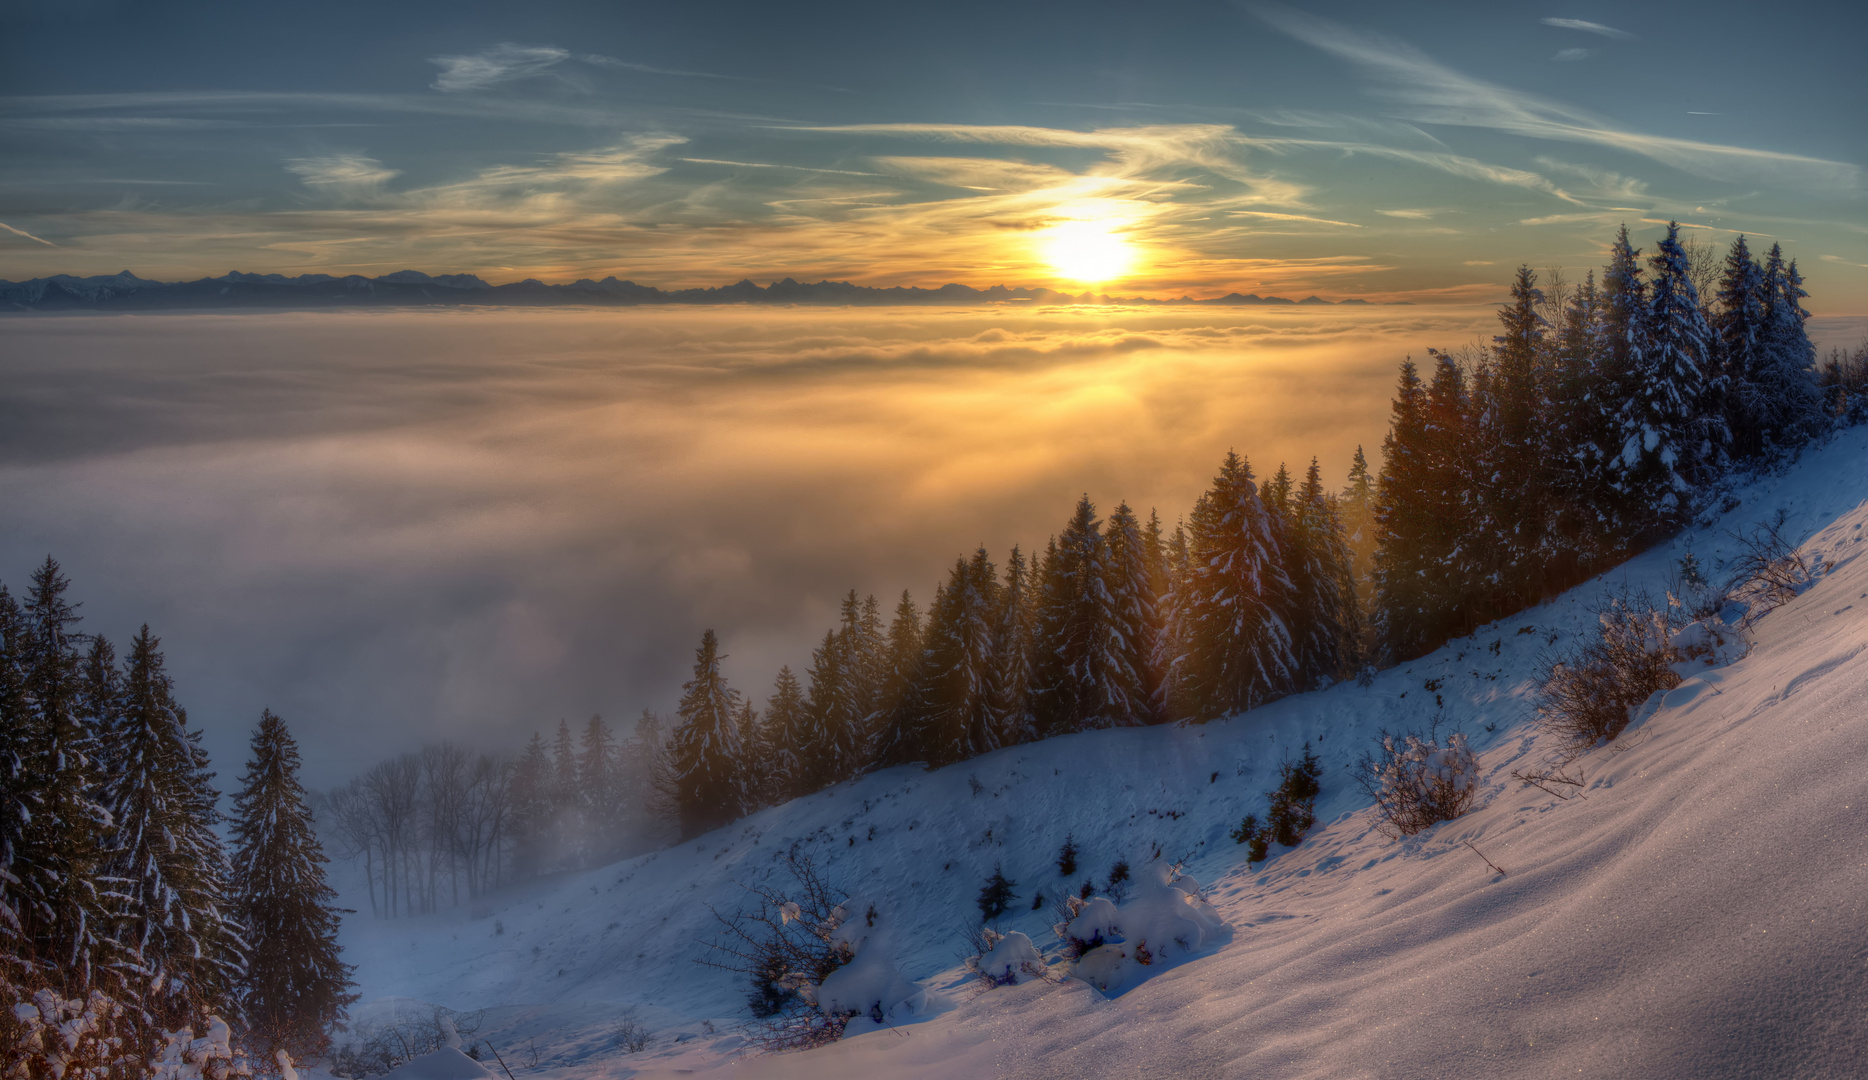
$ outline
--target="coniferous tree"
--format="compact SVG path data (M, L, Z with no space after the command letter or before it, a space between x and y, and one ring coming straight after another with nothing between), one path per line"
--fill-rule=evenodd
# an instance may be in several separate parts
M1670 224L1668 235L1650 262L1656 272L1640 319L1639 347L1621 385L1619 423L1620 453L1615 463L1616 485L1625 505L1620 534L1635 543L1645 542L1680 524L1690 514L1696 489L1708 481L1722 462L1724 451L1721 384L1708 377L1710 328L1706 325L1677 236L1677 224Z
M827 630L820 646L813 651L809 680L809 695L806 707L808 721L806 735L797 747L802 781L807 791L816 791L845 779L844 766L849 757L855 734L847 723L847 712L839 706L849 698L840 685L847 670L840 657L841 649L836 632Z
M1192 575L1185 523L1177 523L1174 532L1164 542L1162 563L1165 585L1158 604L1160 627L1150 664L1158 679L1153 706L1156 718L1165 721L1193 715L1196 709L1187 696L1189 690L1187 641L1192 627L1191 585Z
M618 791L618 767L616 739L600 714L592 714L580 735L576 762L577 782L577 804L587 833L586 846L592 848L595 855L605 854L612 843L620 818Z
M1540 596L1546 585L1544 569L1552 480L1547 471L1551 457L1543 435L1548 416L1545 334L1549 328L1541 313L1544 298L1529 267L1520 267L1511 288L1512 303L1499 313L1503 332L1494 338L1491 361L1489 436L1476 441L1484 456L1475 472L1483 482L1480 498L1485 510L1478 533L1489 546L1488 571L1494 597L1486 612L1513 608Z
M1611 466L1621 453L1609 383L1605 377L1606 330L1603 301L1592 270L1564 307L1553 347L1545 440L1549 475L1549 545L1550 576L1561 583L1581 580L1615 549L1618 507Z
M17 623L16 663L19 667L24 710L18 800L28 810L10 866L27 963L53 979L65 997L82 999L95 989L124 1005L136 998L131 981L142 977L135 955L120 947L114 933L124 911L120 883L106 875L106 840L111 824L110 812L98 800L98 734L83 717L85 690L74 606L64 597L70 583L50 556L35 572Z
M1403 362L1389 432L1384 441L1384 468L1379 481L1375 516L1379 547L1374 563L1378 597L1376 618L1382 645L1392 662L1422 654L1433 645L1441 598L1436 576L1442 572L1444 523L1437 516L1447 513L1447 498L1429 446L1428 393L1411 358Z
M250 1030L267 1043L300 1058L315 1056L327 1049L331 1030L342 1023L357 995L350 991L352 966L342 963L337 938L340 916L323 868L327 860L316 836L303 787L298 780L299 752L283 720L266 710L251 740L252 755L234 800L232 877L235 908L247 942L247 965L242 984L242 1004Z
M892 715L917 676L922 654L922 630L920 614L908 590L903 590L888 629L885 651L885 670L878 708L879 715L885 718ZM874 736L879 744L871 747L869 758L876 761L880 756L880 742L885 736L880 727Z
M24 655L26 627L16 602L5 585L0 585L0 993L11 995L32 981L37 969L22 925L26 899L20 874L26 872L22 860L29 858L26 830L36 808L39 794L27 771L35 758L31 710L26 693ZM13 996L1 1004L12 1004Z
M1763 453L1770 408L1764 383L1767 294L1764 272L1750 252L1744 235L1737 236L1724 262L1717 295L1719 306L1714 325L1717 347L1717 363L1725 374L1729 388L1726 404L1726 420L1732 435L1732 454L1737 459L1755 459Z
M810 793L805 786L799 754L807 736L809 717L802 687L789 666L783 666L779 673L765 711L764 738L757 757L774 803L781 803Z
M957 559L945 585L939 589L926 628L921 666L913 690L905 697L901 720L904 760L919 760L934 769L997 747L991 695L994 672L994 617L998 608L996 569L983 548L977 550L972 560Z
M544 854L553 819L552 787L554 774L549 754L541 735L535 730L514 768L512 783L514 856L514 868L521 876L535 876L545 868Z
M1102 635L1110 658L1104 663L1108 681L1104 689L1105 713L1115 726L1141 725L1154 720L1153 702L1159 681L1152 666L1159 631L1158 598L1155 581L1160 561L1151 536L1145 532L1131 508L1124 501L1110 516L1103 530L1109 554L1105 585L1111 601L1108 626Z
M1015 544L1007 564L999 609L994 629L995 648L989 706L997 745L1009 746L1031 741L1037 737L1036 722L1030 707L1035 643L1033 637L1035 590L1024 556Z
M759 715L752 705L749 697L741 697L734 719L739 737L744 794L742 814L749 814L773 804L775 795L769 774L765 771L763 753L766 737Z
M1351 569L1357 588L1360 621L1366 622L1372 617L1374 595L1374 556L1377 548L1375 514L1376 494L1375 479L1370 470L1362 445L1357 445L1346 483L1337 500L1338 514L1343 526L1345 542L1351 555Z
M717 637L708 628L697 651L693 678L685 684L677 712L681 722L673 735L669 752L675 807L683 840L729 823L742 816L745 803L745 781L737 720L739 697L721 673Z
M1816 383L1815 350L1806 330L1809 314L1800 304L1807 296L1794 259L1785 265L1778 245L1774 244L1764 269L1765 306L1760 365L1756 377L1767 410L1763 419L1763 442L1772 450L1794 450L1825 430L1828 423L1822 404L1822 395Z
M1181 631L1185 638L1170 699L1184 702L1189 715L1205 720L1252 708L1290 691L1295 675L1289 628L1278 613L1287 608L1291 586L1269 517L1245 459L1229 451L1211 489L1197 502L1188 526L1189 578Z
M1291 633L1299 689L1315 688L1349 675L1356 665L1359 624L1351 560L1335 500L1324 491L1317 462L1313 460L1302 483L1291 497L1292 528L1286 564L1293 586Z
M1112 552L1087 494L1081 498L1070 522L1048 551L1043 567L1036 636L1038 655L1033 701L1042 734L1063 734L1088 728L1144 722L1147 712L1142 676L1134 669L1135 643L1125 639L1118 601L1109 586L1116 574ZM1145 577L1139 557L1134 570ZM1140 555L1138 537L1132 547Z
M199 745L200 732L188 730L185 712L175 702L158 643L145 624L132 644L122 678L117 681L110 736L115 764L102 792L115 824L110 840L109 870L130 898L119 939L139 956L150 977L143 1004L163 1030L191 1024L204 1008L228 1018L238 1018L234 991L244 967L242 943L226 892L231 870L215 825L220 819L207 754Z

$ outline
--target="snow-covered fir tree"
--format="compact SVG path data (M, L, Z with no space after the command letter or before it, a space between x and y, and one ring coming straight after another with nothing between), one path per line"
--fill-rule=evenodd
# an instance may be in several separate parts
M994 628L995 642L989 709L998 746L1009 746L1031 741L1037 737L1036 721L1031 708L1031 689L1033 673L1035 588L1026 560L1019 547L1014 545L1007 563L1000 604Z
M14 621L12 653L20 678L19 715L5 718L10 729L18 730L15 803L26 811L6 869L11 876L25 964L67 997L83 999L96 989L121 1004L133 1001L143 973L133 952L124 948L115 935L126 901L119 882L106 873L111 814L99 799L99 734L84 718L85 683L76 625L80 620L66 594L70 583L50 556L33 574L25 600Z
M109 871L130 899L118 938L139 955L149 978L142 1005L165 1031L191 1023L205 1009L234 1019L240 1016L234 990L243 971L243 943L226 895L231 868L215 826L220 817L207 755L175 699L159 645L145 624L132 643L121 680L115 680L116 697L109 734L113 765L102 793L115 822L109 843Z
M1155 718L1153 703L1159 682L1151 665L1159 629L1157 578L1162 561L1153 534L1145 529L1125 501L1110 515L1103 530L1109 553L1105 582L1110 599L1109 623L1104 633L1107 648L1118 660L1105 666L1110 683L1105 689L1106 714L1112 725L1125 726L1149 723Z
M1205 720L1248 709L1289 692L1296 674L1289 629L1279 613L1287 607L1291 583L1283 567L1284 553L1277 548L1273 525L1245 459L1229 451L1212 486L1196 504L1188 524L1188 579L1176 629L1182 638L1167 697L1178 713Z
M775 681L774 690L766 705L762 740L754 757L763 787L768 791L773 802L779 803L811 793L806 789L798 749L804 745L810 720L802 686L788 665L782 667Z
M1351 559L1334 499L1323 488L1318 463L1313 459L1300 486L1289 499L1290 528L1285 563L1292 586L1289 618L1298 689L1316 688L1349 675L1356 665L1359 624Z
M232 875L233 906L247 943L247 968L241 984L241 1001L250 1033L263 1043L301 1058L319 1056L328 1046L332 1028L342 1024L356 995L350 991L352 967L342 962L337 940L340 918L324 869L327 860L317 837L299 776L299 751L283 720L266 709L251 739L251 755L234 800Z
M1763 405L1760 411L1761 447L1766 453L1794 450L1825 430L1829 423L1816 382L1815 351L1805 327L1810 314L1800 304L1808 296L1794 260L1785 264L1779 245L1774 243L1763 269L1764 317L1757 370L1753 376Z
M982 547L971 560L958 558L930 610L923 638L922 658L915 680L900 702L892 718L891 765L917 760L935 768L997 747L991 695L994 667L994 617L999 606L996 569Z
M721 673L717 636L708 628L697 650L692 679L685 683L677 712L680 723L672 735L669 752L675 807L682 839L690 838L742 817L746 801L745 776L737 722L739 697Z

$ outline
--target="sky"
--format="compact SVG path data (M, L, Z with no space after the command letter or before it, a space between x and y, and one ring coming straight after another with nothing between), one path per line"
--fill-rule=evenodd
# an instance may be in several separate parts
M1595 267L1619 222L1644 235L1673 217L1723 246L1737 230L1784 245L1805 270L1818 314L1868 311L1868 200L1864 200L1868 89L1858 70L1868 17L1858 3L1306 4L865 4L115 3L104 0L4 0L0 11L0 279L130 271L167 281L229 272L474 272L493 282L615 276L668 287L825 276L870 284L1091 285L1121 295L1216 295L1229 291L1427 301L1492 299L1515 265Z

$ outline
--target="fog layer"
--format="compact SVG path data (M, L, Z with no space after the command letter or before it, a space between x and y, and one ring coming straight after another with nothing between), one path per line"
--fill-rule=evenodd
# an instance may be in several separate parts
M762 704L781 662L801 671L847 588L926 601L953 556L984 543L999 562L1013 543L1040 547L1086 491L1104 513L1122 499L1171 522L1187 510L1229 447L1246 454L1260 475L1319 456L1327 480L1339 485L1359 443L1377 466L1397 362L1492 332L1491 309L1390 307L1357 311L951 310L668 310L10 318L0 331L0 577L16 591L48 552L65 564L90 629L122 642L145 620L163 640L183 700L229 781L263 705L283 714L304 743L310 782L326 786L382 755L445 736L489 748L515 748L529 731L600 712L622 727L642 708L670 709L704 626L721 633L729 677Z

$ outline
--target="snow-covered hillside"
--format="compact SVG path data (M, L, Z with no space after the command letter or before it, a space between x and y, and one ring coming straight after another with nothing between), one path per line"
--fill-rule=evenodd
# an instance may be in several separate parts
M757 815L695 842L423 920L346 923L345 944L365 998L361 1018L411 1000L487 1012L482 1030L515 1073L549 1080L695 1073L740 1076L1384 1076L1846 1076L1868 1057L1868 558L1868 430L1851 429L1786 472L1742 487L1724 517L1563 596L1360 685L1344 684L1214 724L1091 732L995 753L936 773L894 768ZM1521 786L1508 775L1549 752L1531 728L1530 679L1540 660L1594 630L1593 601L1626 583L1661 595L1686 548L1714 569L1736 547L1727 532L1779 514L1825 571L1811 589L1756 623L1749 657L1689 679L1614 743L1581 759L1589 787L1567 801ZM933 992L929 1016L808 1053L755 1059L741 1034L746 986L739 976L697 964L716 926L710 907L732 912L797 844L840 886L887 912L896 966ZM1001 923L1055 952L1049 901L1116 863L1183 862L1234 930L1229 941L1112 999L1076 980L980 990L960 964L977 894L995 866L1017 882L1018 912ZM1483 786L1476 811L1401 843L1378 834L1350 769L1379 729L1421 728L1434 720L1466 732L1481 757ZM1325 763L1318 827L1302 845L1254 866L1228 835L1308 741ZM613 1028L626 1012L655 1033L646 1051L623 1054ZM1082 852L1068 880L1054 863L1067 834Z

